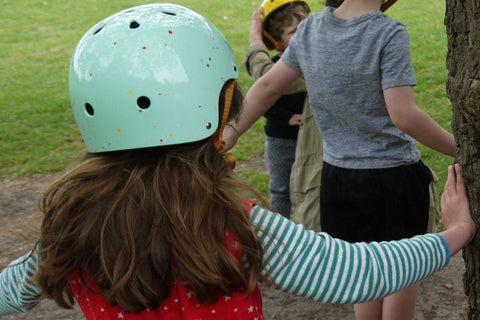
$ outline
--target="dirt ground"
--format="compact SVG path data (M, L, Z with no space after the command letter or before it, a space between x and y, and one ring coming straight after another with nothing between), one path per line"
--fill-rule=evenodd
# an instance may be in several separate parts
M59 174L39 175L19 179L0 178L0 270L4 267L8 262L20 256L29 250L35 242L40 219L37 203L41 193ZM414 316L414 320L427 320L444 319L449 320L466 319L467 299L463 291L462 278L464 271L463 257L459 254L454 257L448 266L422 282ZM287 320L304 319L339 320L354 319L353 309L352 305L329 305L281 292L275 289L262 287L262 291L264 306L264 312L266 319L278 319ZM59 309L52 301L45 300L35 309L31 313L1 317L6 320L21 319L37 320L42 319L68 319L75 320L84 318L79 309L69 310ZM257 166L260 161L258 159L249 164Z

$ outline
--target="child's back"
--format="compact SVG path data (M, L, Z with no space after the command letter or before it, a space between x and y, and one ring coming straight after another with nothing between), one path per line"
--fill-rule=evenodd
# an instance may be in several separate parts
M236 83L238 72L233 53L221 34L210 22L189 9L169 4L152 4L126 10L104 20L87 32L73 54L69 82L73 111L89 153L81 163L51 186L45 193L42 204L44 214L40 242L40 264L36 277L44 293L64 307L72 306L74 297L86 315L93 314L137 312L159 314L173 318L188 314L204 318L217 310L222 317L229 317L234 308L227 308L225 303L235 306L250 304L258 306L261 302L257 284L263 253L260 241L248 223L247 209L243 205L239 191L247 188L235 175L219 151L221 132L226 121L239 113L241 96ZM243 265L243 253L250 267L248 277ZM247 313L243 308L236 316L241 318ZM195 46L195 55L186 49ZM256 309L253 314L261 315L261 309Z
M389 116L383 95L383 90L395 86L416 85L415 76L411 62L409 48L409 37L404 26L378 11L350 20L339 19L332 14L331 9L327 7L320 13L314 13L304 22L305 26L300 30L292 41L293 45L282 58L285 63L303 71L309 94L312 110L324 139L324 159L327 163L345 168L360 169L385 168L414 163L420 159L414 139L404 133L395 126ZM305 59L314 55L316 59Z

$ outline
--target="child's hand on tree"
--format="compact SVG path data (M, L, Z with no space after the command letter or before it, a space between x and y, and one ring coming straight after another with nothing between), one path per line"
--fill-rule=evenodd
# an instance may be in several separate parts
M455 166L449 166L448 171L448 175L443 194L441 197L441 203L442 219L446 229L442 234L447 242L453 255L470 242L475 234L476 228L474 221L472 219L470 211L469 202L464 181L461 175L461 168L459 164L455 164Z

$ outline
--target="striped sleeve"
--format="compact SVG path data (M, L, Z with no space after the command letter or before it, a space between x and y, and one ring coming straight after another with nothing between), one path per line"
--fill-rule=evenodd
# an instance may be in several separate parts
M398 241L385 242L359 243L352 244L332 237L325 233L316 233L256 205L251 212L250 219L254 226L256 234L261 238L264 246L264 275L272 280L279 289L327 303L357 303L381 298L405 288L427 277L446 266L450 259L450 251L443 237L438 234L428 234Z
M11 262L6 268L1 271L0 276L0 316L16 313L26 312L33 308L40 302L39 289L33 280L34 275L38 267L38 254L28 254Z

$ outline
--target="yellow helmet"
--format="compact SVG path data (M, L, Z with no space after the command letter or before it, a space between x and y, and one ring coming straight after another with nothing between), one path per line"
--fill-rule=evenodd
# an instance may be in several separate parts
M301 2L305 4L309 9L311 12L311 10L307 2L302 0L264 0L261 5L262 8L263 6L263 11L261 19L262 27L264 23L264 22L270 15L273 12L279 8L287 4L294 2Z
M286 48L282 48L274 38L267 32L266 32L264 28L265 22L271 15L274 12L280 8L288 4L297 2L302 3L307 7L309 12L311 12L311 9L307 2L302 0L264 0L261 5L263 9L261 19L261 23L263 31L263 40L268 49L273 50L271 49L275 49L278 51L282 51Z

